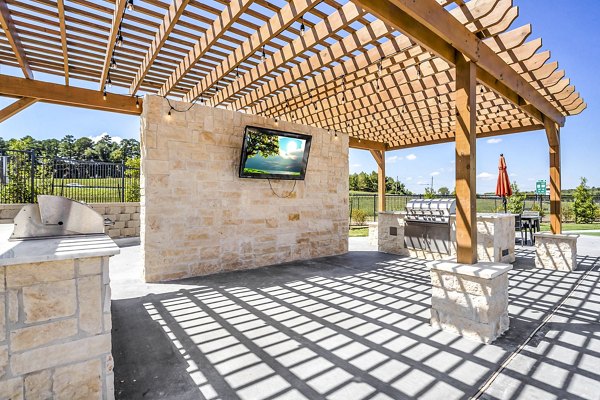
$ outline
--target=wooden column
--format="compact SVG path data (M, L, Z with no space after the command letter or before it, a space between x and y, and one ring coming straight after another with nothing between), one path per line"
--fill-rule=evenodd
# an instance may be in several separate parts
M455 141L456 149L456 225L457 263L472 264L477 263L477 232L476 209L476 81L476 65L462 55L458 53L456 67L456 92L455 96L456 112L456 137Z
M385 199L386 189L385 163L385 150L371 150L370 151L378 165L378 211L382 212L386 210L386 203Z
M557 234L562 233L561 213L561 173L560 150L560 135L555 123L545 119L545 126L549 144L550 172L550 223L552 233Z

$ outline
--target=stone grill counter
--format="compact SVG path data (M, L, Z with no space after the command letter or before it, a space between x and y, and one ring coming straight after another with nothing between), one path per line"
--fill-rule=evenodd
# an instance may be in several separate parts
M11 224L0 229L0 399L114 399L113 364L111 349L111 325L109 271L109 256L119 253L119 249L107 235L84 236L73 238L58 238L13 242L7 241L13 226Z

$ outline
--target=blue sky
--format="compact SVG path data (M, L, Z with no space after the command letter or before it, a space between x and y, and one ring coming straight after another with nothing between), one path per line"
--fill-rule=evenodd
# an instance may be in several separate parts
M581 115L567 118L566 126L561 131L563 188L576 187L581 176L587 177L589 185L600 187L600 138L598 124L600 94L598 90L600 86L600 3L596 0L567 1L563 0L514 0L514 4L520 7L520 16L511 27L517 27L530 22L534 28L531 38L543 37L543 50L552 50L552 60L557 60L589 106ZM60 138L67 134L77 137L87 136L94 137L105 132L112 136L139 139L139 117L38 103L0 124L0 136L6 139L28 135L39 139ZM477 155L478 193L494 191L498 157L500 153L504 153L512 180L516 181L522 189L533 190L537 179L548 179L548 148L544 131L501 136L490 144L489 139L479 139L477 145ZM454 144L450 143L396 151L387 153L387 176L398 177L413 192L422 192L434 176L434 187L447 186L452 190L454 186ZM369 152L350 149L350 173L376 170L376 165ZM59 77L36 73L36 79L62 83ZM20 71L1 65L0 73L22 76ZM97 83L77 82L77 86L97 89ZM0 97L0 108L9 104L14 100ZM125 90L112 89L118 93Z

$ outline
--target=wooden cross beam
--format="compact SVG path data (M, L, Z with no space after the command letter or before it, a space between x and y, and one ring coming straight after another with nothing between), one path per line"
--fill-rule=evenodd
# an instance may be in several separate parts
M292 0L282 8L279 13L275 15L247 40L232 52L207 75L203 78L188 92L184 98L185 101L190 102L201 96L204 92L226 76L232 71L241 63L253 55L267 43L286 29L298 18L319 4L316 0Z
M0 0L0 24L13 51L19 65L25 77L29 79L33 79L33 73L32 71L25 53L23 47L21 40L15 28L15 25L8 7L6 0Z
M130 94L135 94L138 90L141 84L169 36L175 27L190 0L174 0L170 5L168 10L163 19L159 28L156 33L154 38L144 57L140 66L131 84L129 91Z
M28 98L22 98L7 106L4 109L0 110L0 123L4 121L30 106L36 102L37 102L37 99L26 97Z
M114 10L110 31L107 43L103 66L99 82L99 90L101 91L104 89L111 65L111 60L113 56L113 52L115 45L124 10L127 4L127 0L116 0Z
M212 47L227 31L250 6L253 0L232 0L229 4L215 20L206 32L194 45L174 70L160 89L158 94L162 96L168 95L171 91L191 69Z
M451 64L456 65L457 53L462 53L476 64L485 74L485 79L478 78L487 85L501 86L515 93L509 100L520 107L529 103L540 113L562 126L565 121L564 116L542 95L536 90L520 75L505 62L479 38L451 15L434 0L354 0L355 3L370 11L376 16L394 26Z

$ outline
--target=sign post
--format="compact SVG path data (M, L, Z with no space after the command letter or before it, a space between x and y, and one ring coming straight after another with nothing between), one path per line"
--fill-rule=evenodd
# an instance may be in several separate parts
M547 190L546 184L546 180L538 180L536 183L536 192L535 190L536 197L539 196L539 206L540 212L542 212L543 202L543 196L546 195L546 188Z

